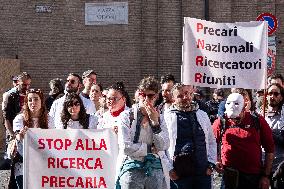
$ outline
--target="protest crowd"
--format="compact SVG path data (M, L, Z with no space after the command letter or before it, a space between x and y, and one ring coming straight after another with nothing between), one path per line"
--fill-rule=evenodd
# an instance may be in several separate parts
M252 90L240 88L232 88L229 95L224 88L215 89L210 100L206 101L201 88L176 82L174 75L168 74L161 77L160 82L152 76L144 77L138 85L133 99L125 89L124 83L117 82L110 86L103 86L97 82L97 73L93 70L87 70L81 76L76 73L67 74L65 82L57 78L51 80L49 84L51 89L48 98L44 98L43 92L39 89L32 89L32 76L25 72L13 77L13 87L3 94L2 108L7 137L6 141L7 145L5 158L1 160L1 169L11 169L9 188L16 189L23 189L23 140L29 128L52 129L103 129L110 128L117 136L118 152L116 169L115 188L128 189L187 189L191 188L206 189L212 188L212 173L216 170L222 177L221 188L235 189L274 188L284 188L284 127L284 112L283 108L284 88L284 80L282 74L276 74L269 76L266 90Z

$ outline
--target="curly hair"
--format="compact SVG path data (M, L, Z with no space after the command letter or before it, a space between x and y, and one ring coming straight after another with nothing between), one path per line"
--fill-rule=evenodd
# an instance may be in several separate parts
M63 109L61 113L61 120L63 124L65 130L66 129L67 129L68 124L71 118L71 114L69 113L68 108L69 103L74 101L76 98L80 104L79 121L80 125L84 126L83 127L83 129L88 129L89 125L89 116L86 112L83 102L78 94L74 93L70 93L68 94L67 94L63 104Z
M48 129L48 116L44 102L44 96L41 90L37 89L38 90L33 89L29 89L26 93L26 95L24 99L24 103L22 112L24 120L24 126L28 126L26 127L31 128L33 127L33 122L30 109L29 110L28 103L28 94L32 93L36 94L40 97L41 103L40 113L38 119L39 117L39 127L42 129Z
M146 90L151 90L155 92L156 93L160 92L159 91L159 85L160 85L158 81L152 76L150 76L143 78L140 82L138 88L143 91Z
M172 87L171 92L172 96L174 92L174 91L182 89L185 85L182 83L177 83Z

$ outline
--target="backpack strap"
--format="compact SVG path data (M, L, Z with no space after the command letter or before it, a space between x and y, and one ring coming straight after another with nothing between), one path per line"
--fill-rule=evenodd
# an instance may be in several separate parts
M138 142L140 135L141 128L141 124L143 117L143 116L139 109L137 111L137 117L136 128L134 138L133 143L138 143Z
M253 126L258 132L260 130L261 124L260 126L259 115L256 113L255 112L251 113L251 114L253 121Z
M90 115L88 113L86 116L86 122L87 124L85 129L88 129L89 128L90 120Z
M226 121L224 117L220 117L220 124L219 128L220 130L220 134L219 141L217 141L217 155L219 160L221 160L221 156L222 140L223 136L227 128L226 127Z

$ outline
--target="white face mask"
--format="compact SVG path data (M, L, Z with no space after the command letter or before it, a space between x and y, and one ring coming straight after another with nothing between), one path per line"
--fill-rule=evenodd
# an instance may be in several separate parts
M242 95L238 93L233 93L229 95L226 101L225 107L226 109L225 114L226 114L228 118L237 118L239 116L243 109L244 105L244 99Z

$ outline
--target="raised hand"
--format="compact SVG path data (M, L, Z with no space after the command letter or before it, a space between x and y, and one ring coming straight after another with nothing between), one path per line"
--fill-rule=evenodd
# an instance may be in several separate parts
M144 104L143 104L147 113L148 116L153 126L159 125L159 119L160 115L156 108L154 107L153 106L150 102L146 101L144 101Z

